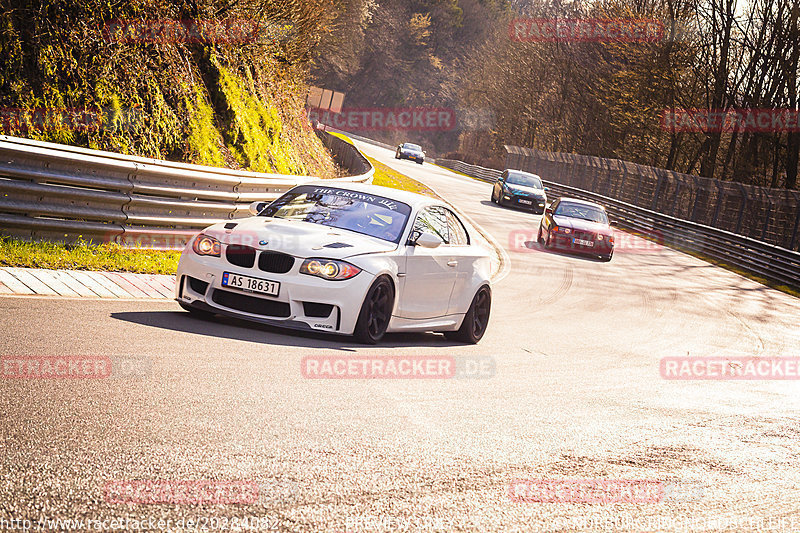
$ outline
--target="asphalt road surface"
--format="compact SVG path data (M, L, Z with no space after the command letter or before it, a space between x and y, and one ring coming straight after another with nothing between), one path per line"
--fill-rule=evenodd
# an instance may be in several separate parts
M800 531L800 388L797 380L663 380L658 363L665 357L800 357L800 301L689 256L629 238L610 263L543 250L533 242L540 217L490 204L490 186L427 164L395 161L390 151L362 144L364 152L429 185L485 229L507 252L505 276L495 284L491 323L484 339L476 346L456 345L435 334L391 335L378 347L363 347L338 337L289 332L222 319L208 322L191 317L172 302L24 297L0 297L0 354L7 359L22 356L74 356L110 358L116 371L103 379L0 379L0 531L49 530L162 531L402 531ZM477 377L461 375L454 379L306 379L300 370L304 356L453 356L464 369L467 361L489 363ZM216 487L214 495L197 496L188 482Z

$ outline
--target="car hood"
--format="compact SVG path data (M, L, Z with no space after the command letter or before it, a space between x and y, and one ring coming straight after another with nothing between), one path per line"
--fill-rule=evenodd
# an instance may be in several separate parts
M212 225L202 232L214 237L226 244L236 244L250 246L258 250L280 251L298 257L321 257L335 259L342 259L358 255L391 251L397 249L397 244L363 234L313 223L257 216ZM236 224L232 229L224 227Z
M545 192L541 189L526 186L522 186L513 184L507 184L507 188L511 190L517 190L534 196L541 197L545 197Z
M586 220L555 215L553 219L558 226L571 228L574 230L583 231L607 235L611 235L611 228L606 224L593 222Z

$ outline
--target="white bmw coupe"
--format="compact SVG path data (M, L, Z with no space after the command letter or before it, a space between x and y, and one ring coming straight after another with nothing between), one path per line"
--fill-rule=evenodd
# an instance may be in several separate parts
M466 226L445 203L421 195L373 185L349 184L343 187L320 183L297 186L272 202L256 202L249 207L254 216L215 224L202 231L183 251L177 271L176 299L184 309L199 315L221 314L282 327L353 335L363 343L375 344L388 332L443 332L448 338L472 344L481 340L488 323L491 305L490 252L473 240Z

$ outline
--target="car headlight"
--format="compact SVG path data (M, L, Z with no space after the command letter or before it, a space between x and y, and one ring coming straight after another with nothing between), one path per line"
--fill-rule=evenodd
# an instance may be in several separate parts
M352 278L362 271L361 269L347 262L335 260L316 258L309 258L304 261L300 268L300 273L319 277L328 280L344 280Z
M198 255L220 257L221 246L220 243L217 239L201 233L194 240L192 246L193 251Z

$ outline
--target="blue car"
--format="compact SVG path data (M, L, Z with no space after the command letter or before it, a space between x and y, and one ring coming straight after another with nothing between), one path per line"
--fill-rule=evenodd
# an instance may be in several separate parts
M491 196L491 201L502 206L512 206L526 209L539 214L543 213L547 204L546 189L538 175L516 170L505 170L494 185Z

